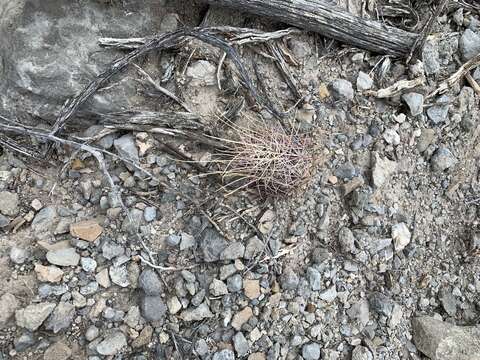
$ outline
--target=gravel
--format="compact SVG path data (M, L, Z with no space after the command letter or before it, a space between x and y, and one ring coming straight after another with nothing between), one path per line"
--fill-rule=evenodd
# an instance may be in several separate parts
M0 234L2 244L0 314L1 340L0 359L26 357L57 360L77 357L99 360L106 358L180 358L265 360L269 359L382 360L405 356L458 360L464 355L476 360L479 330L462 324L474 324L478 317L479 268L475 259L480 248L478 219L477 152L478 95L467 80L451 84L450 92L428 96L459 68L458 62L475 55L480 21L477 13L460 8L440 16L431 31L445 36L428 38L419 58L406 65L403 59L377 56L365 50L344 49L334 42L323 49L310 34L302 32L269 42L278 45L301 99L295 111L296 95L271 60L258 56L254 60L263 80L261 92L278 112L290 110L292 117L282 124L296 134L275 146L296 146L312 151L314 166L305 170L305 180L296 190L280 195L263 193L262 187L236 188L226 176L202 176L200 165L210 172L222 171L224 150L180 136L168 139L150 128L182 126L182 131L213 131L211 142L225 142L235 126L247 132L250 119L273 126L261 139L266 140L272 131L284 131L267 100L262 106L236 104L242 97L231 78L229 60L219 70L217 49L196 40L143 61L142 66L154 82L188 100L189 114L197 114L201 122L158 115L157 110L170 115L178 105L145 95L154 91L139 85L135 68L101 86L74 115L78 121L57 133L69 139L103 136L114 123L123 128L90 143L137 163L149 173L104 153L106 169L101 169L90 154L47 144L41 139L14 137L21 145L52 155L44 165L23 156L9 146L0 151ZM168 14L157 14L158 1L101 4L92 0L67 8L58 0L51 0L33 8L15 4L12 11L4 11L0 33L9 50L2 52L1 64L14 64L1 69L0 98L3 113L23 121L33 113L37 129L52 130L47 120L109 64L121 55L122 50L98 51L97 39L106 33L113 38L195 25L200 10L194 3L186 9L173 2ZM245 18L222 8L210 8L204 26L243 26ZM371 89L395 88L401 80L423 79L423 85L384 97ZM433 2L415 2L416 13L432 13ZM415 23L409 12L390 19L395 23ZM251 64L252 48L239 45L246 64ZM360 16L360 1L351 0L348 10ZM298 158L292 153L287 165L293 169ZM96 123L75 134L85 121ZM272 30L271 24L260 22L259 27ZM182 162L175 159L174 153L183 153ZM134 221L124 214L124 204ZM480 80L478 68L471 75ZM224 121L212 114L226 114ZM327 53L344 55L333 59Z

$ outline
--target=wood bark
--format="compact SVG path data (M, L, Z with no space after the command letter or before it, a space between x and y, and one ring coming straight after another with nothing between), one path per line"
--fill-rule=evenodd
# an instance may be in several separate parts
M354 16L343 9L332 4L325 0L203 0L212 5L223 6L260 16L263 16L317 33L350 45L378 53L403 57L408 55L418 35L393 27L387 26L378 22Z

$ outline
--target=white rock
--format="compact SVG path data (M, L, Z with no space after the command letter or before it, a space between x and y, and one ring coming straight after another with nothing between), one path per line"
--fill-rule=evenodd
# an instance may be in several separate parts
M402 250L410 243L411 239L411 234L406 224L402 222L397 224L392 227L392 238L394 242L395 251L399 252L400 251Z

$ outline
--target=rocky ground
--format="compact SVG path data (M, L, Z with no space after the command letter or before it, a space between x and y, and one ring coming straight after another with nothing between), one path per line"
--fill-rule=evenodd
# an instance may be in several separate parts
M108 171L121 190L128 216L92 155L32 138L16 139L45 155L42 161L25 157L4 145L0 152L0 359L247 359L362 360L385 359L480 360L480 262L480 149L479 94L474 81L480 81L480 68L471 72L471 79L455 82L445 93L429 96L464 63L480 52L480 12L457 5L438 18L419 58L411 63L347 47L310 33L294 34L279 40L303 101L290 117L298 131L308 133L317 152L312 172L302 187L286 196L260 197L256 192L243 189L228 197L214 176L201 176L195 163L208 166L213 150L198 144L145 131L114 131L93 144L134 161L156 176L153 180L123 161L107 157ZM27 1L0 1L0 113L42 129L51 127L62 102L79 91L111 61L124 53L98 47L100 37L138 37L175 29L183 25L235 25L276 31L286 26L222 10L182 1L80 1L67 4L61 0ZM232 66L227 59L220 75L223 91L217 85L218 50L192 40L181 49L150 55L137 63L158 83L180 96L208 128L222 128L216 117L237 94L229 91ZM80 138L95 135L102 130L91 114L137 109L181 109L172 100L145 87L133 66L90 99L68 131ZM280 109L295 109L295 96L260 46L240 50L250 71L255 60L266 91ZM405 79L419 79L417 86L383 98L378 91ZM421 16L419 24L406 15L382 19L416 31L429 17ZM248 100L241 116L256 116L273 123L271 115ZM164 152L166 141L198 162L181 161ZM349 10L361 16L361 1L347 1ZM432 10L429 4L416 4L421 15ZM196 199L202 206L193 206L189 199Z

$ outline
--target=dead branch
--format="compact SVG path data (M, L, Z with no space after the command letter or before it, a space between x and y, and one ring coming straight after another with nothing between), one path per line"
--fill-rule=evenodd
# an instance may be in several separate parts
M408 55L418 35L392 27L387 26L381 23L354 16L345 10L333 5L329 2L324 0L203 0L212 5L229 7L241 11L250 13L255 15L268 17L279 21L311 31L317 32L322 35L356 47L373 51L373 52L398 56L404 56Z
M102 73L77 95L65 103L61 110L51 131L53 136L64 127L67 122L88 99L100 88L107 84L112 77L124 69L135 60L153 50L158 50L167 49L178 45L187 37L192 37L216 47L224 51L236 67L243 85L250 93L253 98L261 105L265 106L268 111L278 118L287 115L274 108L271 102L259 96L257 91L239 55L230 42L221 36L240 36L245 42L247 38L252 39L254 35L262 34L261 32L248 29L240 29L229 27L216 27L212 28L204 28L184 29L172 32L168 32L149 39L144 44L112 63L107 70ZM290 32L285 31L281 34L284 36ZM274 36L281 36L277 34Z
M99 118L101 124L108 125L128 126L128 125L157 127L162 128L162 127L174 130L203 130L204 126L200 121L200 116L187 112L159 112L143 110L130 110L128 111L109 113L95 113L95 116Z

